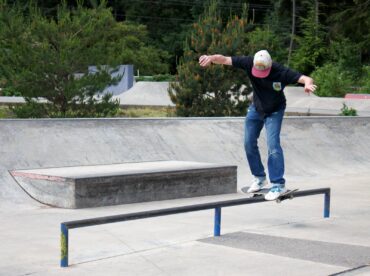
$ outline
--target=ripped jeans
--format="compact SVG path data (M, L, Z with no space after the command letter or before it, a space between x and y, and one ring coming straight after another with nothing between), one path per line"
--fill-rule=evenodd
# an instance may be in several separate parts
M254 105L251 105L248 110L245 122L245 134L244 145L247 158L251 172L255 177L261 178L265 178L266 176L265 170L261 160L260 154L257 141L260 135L261 130L265 125L268 150L268 161L267 163L270 182L274 184L279 184L284 186L285 182L284 175L284 160L283 151L280 145L280 134L285 108L265 116L262 115L257 112Z

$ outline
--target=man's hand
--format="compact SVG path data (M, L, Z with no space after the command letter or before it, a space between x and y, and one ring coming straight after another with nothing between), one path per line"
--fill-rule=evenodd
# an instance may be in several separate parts
M307 93L312 93L316 90L317 86L312 83L314 83L313 79L307 76L303 75L299 78L298 83L304 84L304 91Z
M316 90L317 86L313 84L305 84L304 89L305 92L308 93L312 93Z
M203 55L199 58L199 62L200 66L205 67L206 67L212 64L212 56L204 55Z
M232 65L232 58L228 56L218 55L220 54L217 54L213 55L203 55L199 58L199 62L200 66L205 67L206 67L212 64L212 63L216 64L231 65Z

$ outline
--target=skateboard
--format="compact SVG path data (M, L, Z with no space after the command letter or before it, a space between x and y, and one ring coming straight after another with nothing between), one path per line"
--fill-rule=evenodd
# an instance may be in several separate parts
M284 193L282 194L276 199L274 200L278 203L282 203L281 202L287 199L293 199L294 197L294 193L299 190L298 189L294 189L292 190L288 190ZM252 195L252 197L264 196L264 195L268 193L270 189L264 188L266 189L262 189L259 191L251 193L249 193L246 191L250 188L248 187L244 187L240 190L244 193Z

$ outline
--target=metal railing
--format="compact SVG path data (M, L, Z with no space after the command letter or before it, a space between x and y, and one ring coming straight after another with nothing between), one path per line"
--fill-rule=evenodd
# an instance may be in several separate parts
M226 207L264 202L267 202L262 195L257 197L247 198L242 198L230 200L215 202L186 206L155 210L111 216L100 217L81 220L71 221L61 223L61 267L68 267L69 240L68 236L70 228L71 229L92 226L111 223L163 216L211 209L215 209L214 224L214 236L220 236L221 232L221 208ZM330 188L322 188L318 189L297 191L292 194L295 197L302 197L320 194L324 194L324 209L323 216L327 219L330 215Z

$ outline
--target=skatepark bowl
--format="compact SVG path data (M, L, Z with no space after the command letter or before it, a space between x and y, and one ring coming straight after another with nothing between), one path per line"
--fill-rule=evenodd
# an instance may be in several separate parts
M370 275L370 251L370 171L370 117L312 117L285 117L280 141L284 150L287 187L300 189L293 200L286 200L281 203L249 204L265 201L261 198L249 198L239 190L252 181L243 147L244 118L98 119L0 120L0 258L0 275L157 275ZM81 222L94 224L75 230L61 240L67 243L68 255L72 261L67 268L60 268L60 225L76 229ZM122 169L130 186L130 198L126 201L117 201L114 196L122 193ZM263 164L267 159L266 138L263 130L259 142ZM96 198L95 185L105 182L104 192L110 191L101 202ZM304 192L317 190L325 195L325 200L319 196L303 196ZM143 181L139 173L146 173L148 163L152 165L152 174ZM27 183L24 177L42 175ZM329 220L322 218L329 215L329 190L331 195ZM68 199L69 204L55 208ZM88 201L86 195L93 196L93 201ZM223 213L221 234L221 206ZM106 224L116 219L121 222Z

